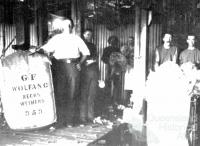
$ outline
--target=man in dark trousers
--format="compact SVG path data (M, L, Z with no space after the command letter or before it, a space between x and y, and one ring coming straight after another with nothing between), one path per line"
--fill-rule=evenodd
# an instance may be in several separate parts
M68 19L60 20L62 19L55 19L52 26L61 30L61 33L54 36L50 39L49 39L47 43L41 47L44 51L46 54L52 53L56 60L56 74L55 72L57 83L55 88L56 92L56 97L60 100L62 100L61 103L64 108L64 112L62 114L60 118L58 116L58 121L60 124L64 124L66 126L71 126L74 124L75 108L75 102L76 102L80 92L80 76L81 66L82 64L90 53L86 45L82 39L79 36L72 34L73 24L72 20Z
M93 36L92 30L88 29L86 29L83 34L83 39L85 42L90 52L90 54L87 58L82 68L81 75L81 91L80 110L80 120L82 124L89 123L93 121L94 117L94 102L97 94L98 84L98 70L97 55L97 51L96 47L92 42L92 34Z

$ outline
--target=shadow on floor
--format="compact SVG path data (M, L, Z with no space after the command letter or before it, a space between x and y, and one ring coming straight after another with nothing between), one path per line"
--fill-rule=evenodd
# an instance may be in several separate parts
M112 131L109 132L105 135L87 145L90 146L147 146L146 133L146 127L144 126L142 127L142 131L137 131L133 129L132 129L130 125L125 123L126 124L122 124L113 128Z

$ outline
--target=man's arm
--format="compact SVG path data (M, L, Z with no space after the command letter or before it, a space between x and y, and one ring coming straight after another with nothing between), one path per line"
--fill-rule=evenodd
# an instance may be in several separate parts
M183 52L182 52L179 57L179 65L182 65L183 63Z
M108 64L109 60L108 62L109 58L109 54L111 53L109 53L107 48L104 48L102 57L101 58L102 61L106 64Z
M57 43L57 39L58 38L54 37L50 39L44 44L45 45L40 46L38 50L35 51L39 51L40 53L40 51L49 56L50 54L55 52L54 48L56 48L58 47L54 45L57 45L56 41Z
M76 65L77 68L80 72L81 68L81 64L86 60L87 56L88 55L82 55L80 62L77 64Z
M98 54L97 56L97 52L96 45L95 45L92 43L91 42L88 46L88 49L90 49L90 56L88 56L88 59L97 60Z
M178 50L177 47L174 55L172 59L172 62L176 63L177 61L178 52L177 54Z
M79 37L77 38L77 42L79 42L79 50L82 55L80 61L76 66L79 71L81 70L81 65L86 59L88 55L90 55L89 49L88 48L84 41Z

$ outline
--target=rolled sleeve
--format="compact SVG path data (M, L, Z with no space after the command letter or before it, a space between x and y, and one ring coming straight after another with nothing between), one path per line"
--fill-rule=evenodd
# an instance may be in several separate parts
M56 47L54 46L58 43L56 43L57 41L57 37L54 37L50 39L46 44L41 47L43 50L49 53L52 52L54 52Z
M78 36L78 41L79 47L78 45L79 49L79 50L82 54L83 55L85 56L90 55L90 52L87 46L83 40L79 37Z

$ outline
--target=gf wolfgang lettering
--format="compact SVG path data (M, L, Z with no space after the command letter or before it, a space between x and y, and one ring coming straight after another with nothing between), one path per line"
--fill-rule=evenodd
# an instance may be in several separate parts
M27 74L25 75L21 75L20 77L20 81L21 79L20 85L12 86L11 89L13 93L17 92L21 94L20 96L22 97L21 100L21 102L19 103L21 107L26 107L27 109L24 114L26 115L24 116L31 116L43 113L41 107L40 109L38 109L38 105L41 105L45 103L45 97L41 97L41 92L45 92L41 90L49 87L49 83L47 82L43 82L37 78L37 74ZM29 107L33 107L33 109L35 105L37 105L37 109L29 110ZM39 83L40 82L42 83Z

